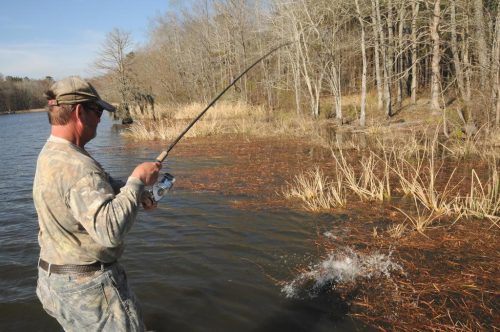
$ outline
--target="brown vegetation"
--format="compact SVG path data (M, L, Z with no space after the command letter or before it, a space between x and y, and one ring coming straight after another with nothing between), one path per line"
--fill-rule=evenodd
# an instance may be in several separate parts
M381 111L390 119L409 106L418 106L418 101L429 95L427 109L437 114L459 112L462 119L461 128L471 133L482 126L500 123L500 11L495 1L476 0L472 1L370 0L349 1L305 0L290 1L274 0L269 2L212 0L201 4L195 2L183 13L167 13L153 21L149 43L140 49L133 49L130 33L116 29L110 32L95 64L104 74L99 79L103 90L132 113L135 119L146 117L157 119L158 115L152 104L181 105L210 100L252 61L276 45L286 42L292 43L264 61L241 79L225 98L234 101L263 106L271 112L281 111L316 117L321 116L335 118L342 123L355 121L363 126L375 112ZM356 103L350 103L346 96L356 95Z
M272 131L273 120L264 110L253 118L250 125L261 129L254 135L249 131L238 132L222 131L216 135L204 135L204 128L177 147L172 158L205 158L224 161L219 166L203 168L196 173L177 174L184 180L178 183L178 188L188 187L192 190L215 191L240 198L231 203L240 208L260 208L264 206L286 206L297 208L300 201L305 209L326 213L347 215L348 219L343 226L349 232L332 240L323 236L318 238L318 250L326 255L339 248L350 247L362 254L374 251L393 252L393 258L405 273L393 273L391 277L337 284L333 290L352 306L349 314L381 330L434 330L467 331L486 330L500 326L495 314L498 309L498 259L499 211L498 150L495 143L496 132L482 129L471 138L461 131L451 131L447 137L439 125L418 121L417 111L400 113L395 118L408 120L368 127L363 132L354 127L348 132L345 126L334 126L327 130L328 120L322 123L322 129L293 132ZM212 127L215 122L221 128L228 128L249 115L244 105L222 105L195 126ZM184 117L191 118L190 111L178 111L182 114L170 114L171 121L182 121ZM262 123L270 123L266 135L262 136ZM197 105L191 112L196 113Z
M0 114L5 113L11 113L23 110L39 109L46 106L46 100L44 97L44 93L53 82L51 76L41 80L35 80L27 78L14 77L10 76L4 78L0 73Z
M125 135L138 140L173 139L203 107L254 59L281 42L292 42L245 76L204 119L195 125L176 155L231 159L230 163L188 175L182 186L245 196L234 204L240 207L270 205L296 207L298 201L308 210L350 216L345 226L351 232L333 242L320 237L318 243L324 255L345 245L361 252L390 249L404 272L384 279L334 285L334 290L352 305L350 314L382 330L498 330L499 293L498 246L500 191L498 150L500 115L500 9L496 1L433 0L277 1L270 2L213 0L194 7L182 15L169 13L155 21L148 46L124 54L130 35L119 31L111 32L103 50L122 56L108 64L101 82L110 82L108 93L130 108L130 115L139 120ZM144 95L155 97L155 107L140 107ZM228 143L228 135L238 138Z

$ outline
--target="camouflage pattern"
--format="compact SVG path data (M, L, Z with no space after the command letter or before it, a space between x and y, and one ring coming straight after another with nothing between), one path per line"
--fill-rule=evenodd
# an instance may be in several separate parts
M97 262L112 262L118 259L123 251L123 239L134 222L144 189L144 184L139 179L130 177L125 185L119 190L120 183L111 179L98 163L83 149L61 138L51 136L39 155L33 189L33 197L39 220L39 243L41 248L40 257L51 264L73 264L82 265Z
M46 311L57 320L66 331L145 331L140 308L134 294L130 291L123 268L117 262L103 271L99 271L92 274L61 274L49 273L39 268L39 275L37 289L37 295Z
M124 248L123 239L134 223L144 189L144 183L136 178L130 177L125 184L111 178L93 158L83 149L61 138L51 136L41 151L38 159L33 188L33 197L38 216L39 230L40 258L52 264L62 265L69 264L84 265L99 262L109 263L114 262L121 256ZM40 268L37 290L37 294L45 309L49 314L56 318L66 331L144 331L142 317L136 299L130 291L124 270L116 263L103 270L94 273L76 274L63 274L49 273Z

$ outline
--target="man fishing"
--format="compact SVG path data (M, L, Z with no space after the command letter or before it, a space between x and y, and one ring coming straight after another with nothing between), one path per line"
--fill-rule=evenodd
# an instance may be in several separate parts
M112 112L116 109L100 98L93 86L79 77L73 76L58 81L47 91L49 123L52 131L38 158L33 190L33 196L39 222L39 243L41 248L38 269L37 295L45 310L56 319L66 331L144 331L142 315L137 300L129 288L124 270L118 262L124 250L124 238L133 225L140 205L147 209L154 207L155 203L144 188L155 183L161 168L161 162L145 162L135 168L126 183L112 179L85 149L85 145L96 136L96 131L103 109Z

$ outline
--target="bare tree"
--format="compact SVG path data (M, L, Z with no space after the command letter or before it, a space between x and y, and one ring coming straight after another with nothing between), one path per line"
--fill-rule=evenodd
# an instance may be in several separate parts
M377 108L382 110L383 106L383 84L380 66L380 56L381 52L380 47L380 36L379 31L378 18L375 4L374 0L372 0L372 16L371 14L372 22L373 33L374 47L373 51L374 53L374 58L375 72L377 95Z
M450 0L450 22L451 38L450 43L453 56L453 62L454 66L458 89L462 99L468 102L468 96L465 89L465 85L464 74L460 57L458 44L457 39L457 31L456 8L456 0Z
M157 19L151 33L150 42L143 48L132 52L129 34L116 29L109 34L96 64L114 80L123 104L135 98L129 91L138 89L141 94L136 97L144 104L143 96L152 95L158 102L181 103L208 100L243 70L249 61L273 46L289 40L292 44L264 61L250 72L230 90L231 98L267 105L269 109L291 106L298 114L318 117L323 102L332 97L332 112L338 120L343 118L343 97L347 94L359 94L361 98L360 124L364 122L369 110L365 104L370 88L377 94L377 107L384 109L386 116L393 116L393 93L397 105L402 106L405 98L411 96L411 102L415 104L419 93L428 88L431 93L431 108L438 111L446 97L459 95L468 108L474 109L478 105L490 104L497 119L500 107L498 7L497 1L471 0L268 0L194 0L187 11L169 13ZM487 84L477 94L471 95L476 83L478 87Z
M495 25L495 31L494 40L492 48L492 91L492 106L495 113L495 122L496 126L500 126L500 8L497 9L497 13Z
M130 117L129 106L132 99L132 75L131 66L133 58L133 53L131 53L132 45L132 41L130 33L116 28L109 33L108 33L99 53L98 58L95 63L95 67L99 70L112 74L118 86L118 90L120 95L122 108L123 112L122 117Z
M363 66L362 67L362 72L361 95L360 116L359 120L360 126L365 126L366 112L366 98L367 86L366 88L367 80L367 64L366 49L365 30L363 16L359 5L358 0L355 0L356 9L361 29L361 46Z
M385 35L383 27L384 25L381 14L380 5L380 0L371 0L373 11L375 15L374 20L374 24L377 28L377 37L381 46L382 54L382 61L384 89L384 101L386 109L386 115L391 117L392 113L392 105L391 90L390 86L391 84L390 69L392 65L391 60L388 49L389 42Z
M486 35L485 20L483 12L483 0L473 0L474 10L475 39L476 43L478 59L480 68L480 82L482 90L486 87L486 82L488 82L488 73L489 69L488 50L486 44Z
M417 60L418 55L417 50L417 29L418 31L417 23L418 13L419 15L420 4L419 0L412 0L411 4L412 8L411 34L411 75L412 79L411 84L411 100L414 105L416 103L417 95L418 83L417 74L418 76L417 70L418 58Z
M440 66L441 55L440 42L439 26L440 26L441 15L440 0L434 0L434 5L433 16L431 21L430 30L430 34L432 41L432 54L431 73L432 71L431 80L431 110L439 110L440 108L439 97L440 99L440 87L441 83Z

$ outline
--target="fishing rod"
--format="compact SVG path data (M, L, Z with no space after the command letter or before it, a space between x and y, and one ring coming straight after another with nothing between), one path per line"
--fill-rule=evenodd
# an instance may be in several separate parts
M255 66L259 63L264 59L279 49L291 43L285 43L271 50L267 53L258 59L251 65L247 68L238 76L218 95L214 98L198 116L191 121L191 122L180 134L169 146L166 150L161 152L161 154L155 159L160 163L164 161L168 155L168 154L173 148L183 137L191 128L225 93L229 89L243 76Z
M279 49L292 43L290 42L279 45L271 50L259 58L239 75L213 99L199 115L191 121L191 122L167 148L167 149L161 152L156 159L156 161L162 163L167 157L169 153L173 148L184 136L191 128L231 87L243 76L255 66L267 57ZM156 201L159 201L164 195L173 185L176 179L171 174L165 173L159 181L153 186L152 193Z

